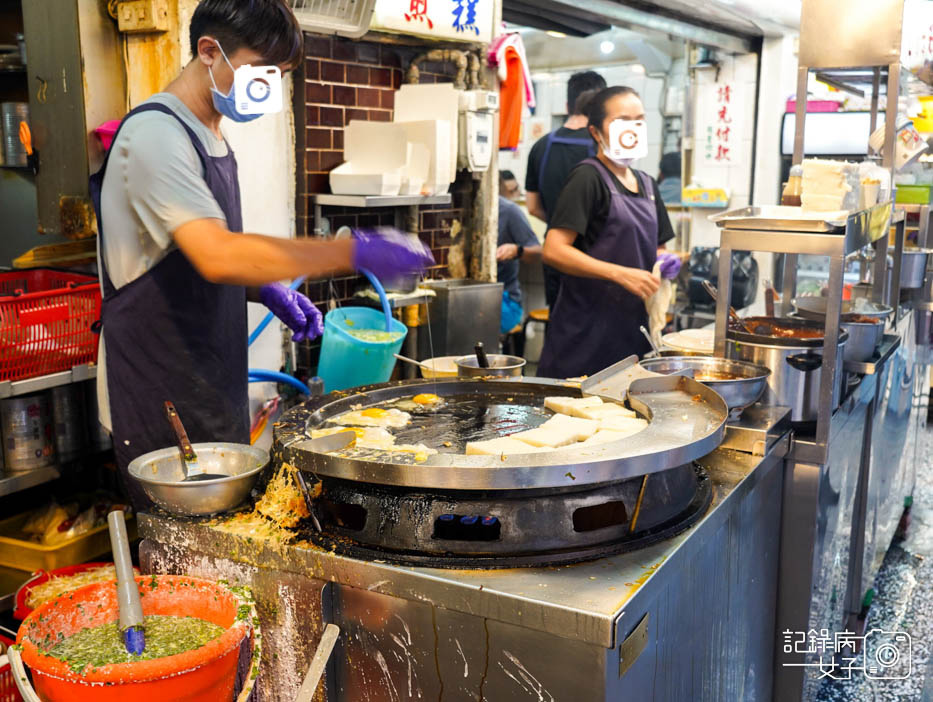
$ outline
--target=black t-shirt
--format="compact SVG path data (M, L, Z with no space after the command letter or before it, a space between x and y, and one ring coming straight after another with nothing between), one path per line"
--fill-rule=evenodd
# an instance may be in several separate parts
M575 242L576 247L584 251L600 236L609 215L612 195L596 168L588 164L581 164L572 171L559 197L550 222L550 227L570 230L581 235ZM658 225L658 247L675 237L674 232L666 209L661 198L656 181L646 174L640 172L648 181L654 193ZM641 178L637 178L639 191L637 195L625 188L615 175L601 164L609 174L616 188L627 197L646 197Z
M539 193L545 211L549 216L553 213L560 193L572 169L582 161L595 154L596 148L587 128L571 129L562 127L556 131L558 137L586 140L592 146L553 143L550 152L543 180L540 177L541 164L546 151L548 136L540 138L533 146L529 155L525 187L526 191Z

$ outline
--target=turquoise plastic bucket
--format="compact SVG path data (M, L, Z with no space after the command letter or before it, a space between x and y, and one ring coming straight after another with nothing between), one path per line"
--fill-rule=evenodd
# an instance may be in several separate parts
M326 393L369 384L388 382L396 362L394 355L399 352L407 332L405 325L393 318L391 331L401 333L398 339L388 342L369 342L351 336L347 331L370 329L385 332L385 317L383 312L364 307L345 307L332 310L326 314L318 374L323 379Z

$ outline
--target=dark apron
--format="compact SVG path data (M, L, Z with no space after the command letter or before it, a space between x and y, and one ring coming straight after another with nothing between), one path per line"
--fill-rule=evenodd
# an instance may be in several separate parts
M165 400L173 401L193 443L222 441L249 444L246 287L214 284L204 280L179 249L173 249L149 271L117 290L112 284L103 255L104 225L101 210L101 191L109 153L100 171L91 177L90 192L97 212L103 293L102 316L114 448L122 479L137 511L152 505L134 480L127 478L127 467L134 457L176 444L163 410ZM125 119L144 111L159 111L175 117L185 129L203 165L205 181L226 217L229 230L235 232L243 230L236 160L230 147L225 157L210 157L195 132L167 106L148 102L129 113Z
M538 371L538 376L561 378L591 375L633 354L641 355L649 351L649 344L638 328L649 323L644 301L615 283L606 281L563 274L559 296L552 312ZM596 168L611 193L610 211L603 230L595 241L584 250L589 256L623 266L650 271L655 264L658 244L658 226L656 206L650 182L639 171L634 171L647 197L635 197L621 193L606 167L596 159L587 159L584 164Z
M557 135L557 131L553 131L548 135L544 152L539 169L539 189L543 184L553 144L559 144L575 146L586 146L591 157L595 156L595 142L590 138L581 138L561 137ZM558 270L543 263L546 303L549 308L553 309L560 289L561 274ZM545 206L546 213L550 221L551 212ZM552 207L557 203L551 203Z

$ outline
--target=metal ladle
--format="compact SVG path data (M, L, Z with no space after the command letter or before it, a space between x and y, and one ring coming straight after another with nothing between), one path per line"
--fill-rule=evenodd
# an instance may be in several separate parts
M640 330L647 340L652 350L656 356L660 356L660 350L654 341L649 331L645 326L641 325Z
M729 305L728 309L730 317L733 321L740 325L746 332L753 333L748 329L743 320L738 314L733 306ZM709 281L704 279L702 282L703 286L706 291L712 298L714 302L718 300L718 291L716 287L712 285Z

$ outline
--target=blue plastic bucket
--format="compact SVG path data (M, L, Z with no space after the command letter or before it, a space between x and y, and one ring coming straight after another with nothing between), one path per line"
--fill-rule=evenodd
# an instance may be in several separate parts
M368 330L385 331L385 317L383 312L364 307L345 307L332 310L326 314L318 374L323 379L326 393L369 384L388 382L396 362L394 354L398 353L407 334L406 326L393 318L391 331L401 333L394 341L381 342L360 340L347 332L353 330Z

